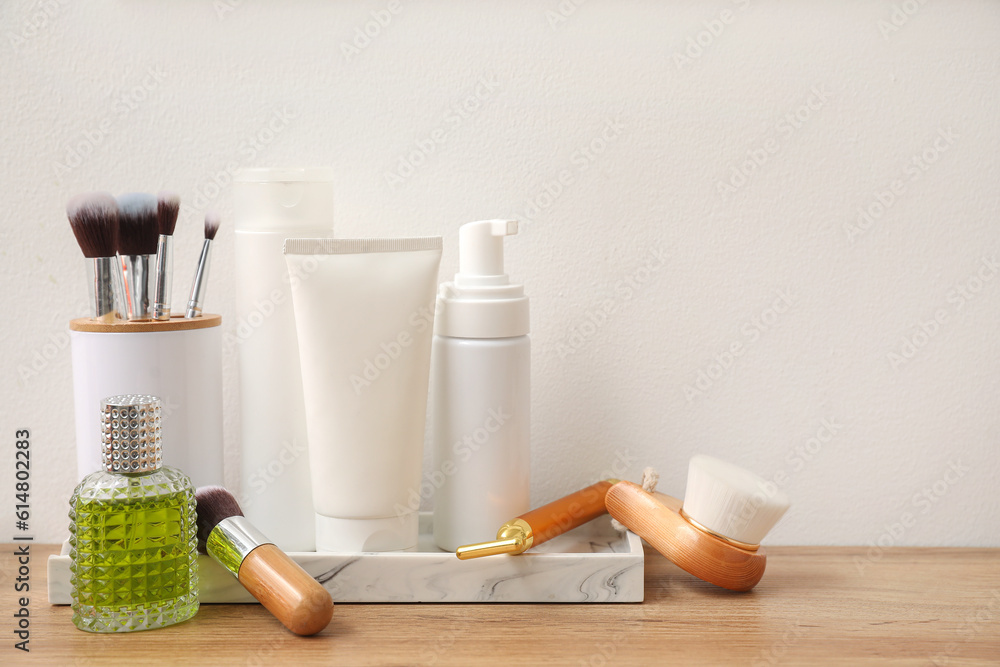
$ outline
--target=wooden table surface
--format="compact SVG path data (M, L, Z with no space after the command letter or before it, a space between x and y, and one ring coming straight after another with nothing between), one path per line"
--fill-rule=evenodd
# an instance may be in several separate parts
M759 586L752 593L731 593L696 580L647 547L645 572L646 600L643 604L539 605L505 604L429 604L391 605L337 604L331 626L311 639L292 636L259 605L204 605L193 620L173 627L123 635L93 635L74 628L69 607L47 604L44 560L58 549L55 545L31 545L30 654L13 648L16 563L7 544L0 574L0 637L0 665L45 664L72 666L130 664L260 665L309 664L370 665L566 664L571 665L827 665L1000 665L1000 549L897 548L875 553L864 547L777 547L769 549L768 568Z

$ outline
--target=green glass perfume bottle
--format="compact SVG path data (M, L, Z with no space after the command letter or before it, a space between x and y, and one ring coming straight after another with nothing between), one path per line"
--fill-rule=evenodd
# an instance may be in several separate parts
M161 435L161 400L152 396L126 395L109 397L101 402L102 460L105 469L88 475L79 483L70 500L70 546L73 622L79 629L95 632L127 632L168 626L191 618L198 610L196 498L189 478L177 469L162 466Z

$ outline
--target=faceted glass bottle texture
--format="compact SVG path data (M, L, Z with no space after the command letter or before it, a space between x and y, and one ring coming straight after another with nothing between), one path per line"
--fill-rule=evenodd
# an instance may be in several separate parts
M179 470L160 466L160 400L145 396L117 396L102 401L102 455L107 469L90 474L78 485L70 501L70 543L73 622L78 628L94 632L124 632L162 627L187 620L198 611L195 495L189 478Z

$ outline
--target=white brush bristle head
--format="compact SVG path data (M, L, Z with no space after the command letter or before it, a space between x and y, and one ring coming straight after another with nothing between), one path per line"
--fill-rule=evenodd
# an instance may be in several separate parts
M772 483L742 468L712 457L700 455L691 458L683 507L684 512L695 521L714 532L734 540L750 544L759 544L790 506L790 499Z

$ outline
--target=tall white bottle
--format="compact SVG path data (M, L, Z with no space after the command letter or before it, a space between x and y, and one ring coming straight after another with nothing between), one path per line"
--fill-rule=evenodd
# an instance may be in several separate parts
M530 369L529 304L522 285L512 284L504 271L503 238L517 233L517 221L491 220L464 224L459 231L459 270L453 281L441 284L438 296L432 354L434 468L430 476L434 487L434 540L439 547L453 552L458 546L492 539L502 524L530 509Z
M332 171L328 169L245 169L234 178L237 298L236 336L240 369L241 446L240 505L246 517L284 551L315 551L315 523L312 502L301 373L290 281L309 276L290 276L282 251L287 237L332 237L333 219Z

